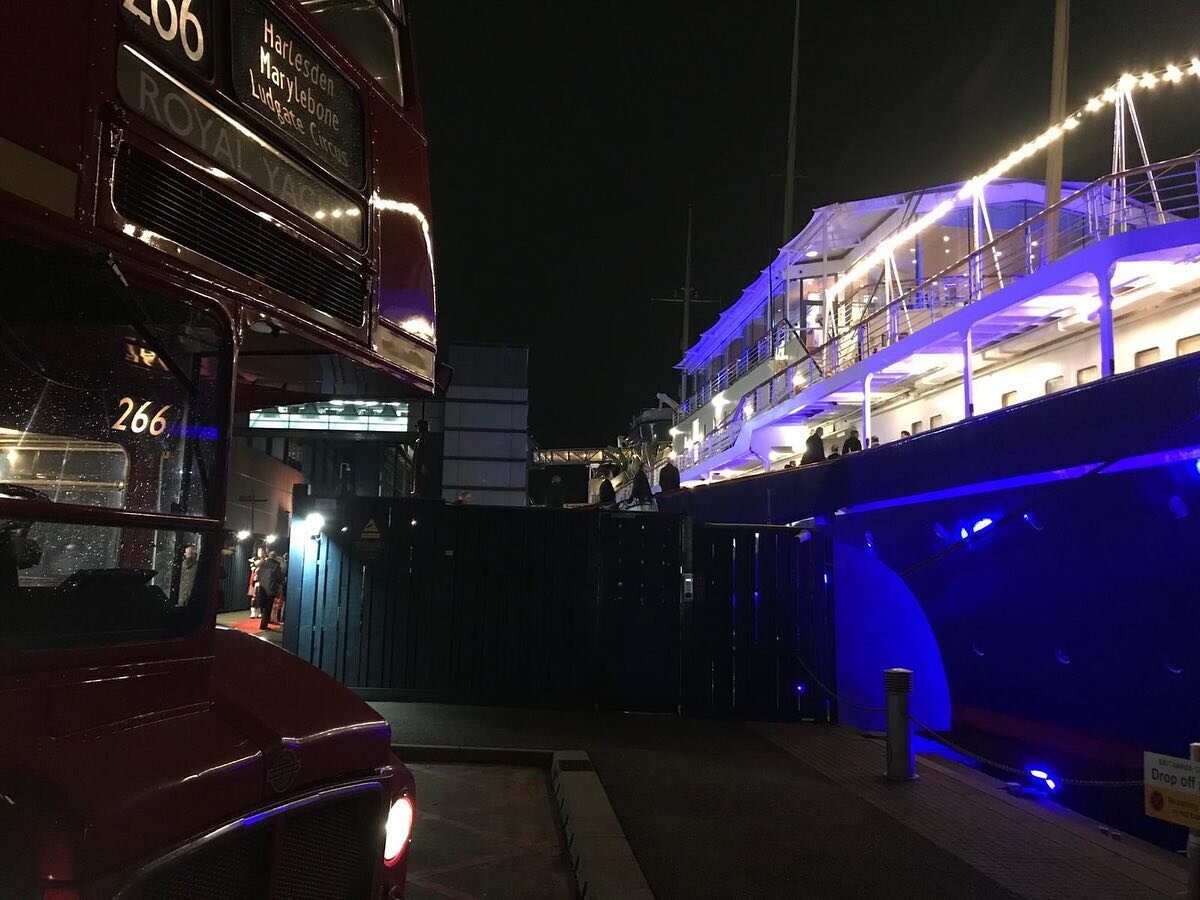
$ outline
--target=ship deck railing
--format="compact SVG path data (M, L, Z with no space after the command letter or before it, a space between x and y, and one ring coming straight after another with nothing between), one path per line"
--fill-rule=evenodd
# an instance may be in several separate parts
M769 411L814 385L859 363L939 320L1081 250L1117 234L1200 217L1200 155L1196 154L1106 175L1047 208L864 316L857 323L822 342L818 328L805 331L806 343L813 344L799 361L774 360L775 371L732 406L735 413L701 439L681 452L677 461L681 471L732 447L746 420ZM702 403L691 403L684 416L698 410ZM761 358L769 361L773 355L769 347ZM750 416L743 415L748 400Z

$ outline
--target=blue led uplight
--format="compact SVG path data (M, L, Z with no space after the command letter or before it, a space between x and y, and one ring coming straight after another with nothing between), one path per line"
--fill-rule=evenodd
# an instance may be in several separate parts
M962 540L966 540L973 534L977 534L994 525L994 520L989 517L982 517L974 522L969 529L966 527L960 527L959 535Z
M1047 771L1042 769L1031 768L1028 773L1035 779L1042 782L1051 792L1057 790L1057 784Z

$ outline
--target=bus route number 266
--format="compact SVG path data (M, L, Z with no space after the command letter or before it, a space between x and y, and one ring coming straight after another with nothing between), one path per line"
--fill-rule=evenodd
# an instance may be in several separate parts
M205 44L204 21L208 0L123 0L122 7L127 16L137 20L153 32L174 51L182 50L183 55L193 63L201 63L205 55ZM193 9L193 4L201 8L201 16L197 16Z
M145 401L140 404L133 397L121 397L118 403L122 411L109 430L116 431L130 431L136 434L146 433L156 437L164 433L168 425L167 414L171 408L170 404L164 405L151 417L147 411L156 404L152 401Z

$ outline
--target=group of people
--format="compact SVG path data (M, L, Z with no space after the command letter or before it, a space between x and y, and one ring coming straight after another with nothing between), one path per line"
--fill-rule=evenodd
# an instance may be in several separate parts
M653 503L653 494L644 465L639 461L634 464L635 470L632 481L630 499L636 506ZM659 471L658 481L661 494L669 494L680 490L681 486L679 470L672 461L668 460ZM599 504L604 508L616 506L616 496L615 489L607 473L600 483L598 494Z
M800 466L826 459L836 458L865 450L857 429L851 429L848 436L842 443L840 447L835 443L830 452L826 455L824 440L824 428L818 427L810 435L806 442L805 449L800 461ZM880 438L876 435L872 435L866 449L874 449L880 447ZM912 436L908 430L903 430L900 435L901 439ZM784 468L795 468L797 464L793 461L787 464Z
M273 613L277 624L282 624L286 594L288 558L287 554L278 554L264 546L259 548L257 555L250 560L250 574L247 594L250 598L250 617L260 619L259 630L268 630Z

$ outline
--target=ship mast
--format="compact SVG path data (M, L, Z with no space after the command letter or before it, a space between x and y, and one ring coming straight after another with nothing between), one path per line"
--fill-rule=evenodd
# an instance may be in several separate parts
M794 18L788 134L784 192L784 203L781 247L785 246L793 236L796 138L800 28L800 0L796 0ZM774 286L770 277L768 277L767 304L767 319L772 359L776 350L775 343L776 323L775 319ZM785 265L784 275L785 293L787 281L787 269Z
M1066 115L1066 90L1069 41L1069 14L1070 0L1056 0L1049 120L1051 126L1063 121ZM1048 147L1045 186L1045 206L1049 207L1060 201L1063 164L1063 142L1055 141ZM1057 256L1058 215L1055 211L1047 217L1045 248L1048 261L1053 261Z
M796 120L797 110L800 25L800 2L797 0L795 10L792 55L792 66L786 167L785 178L784 209L782 233L782 241L785 245L793 236L795 165L796 143Z

